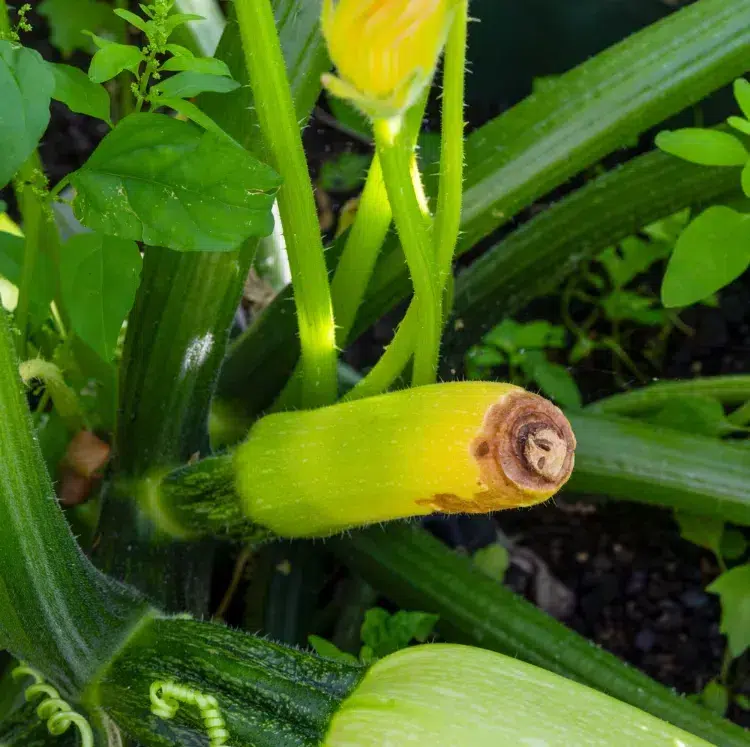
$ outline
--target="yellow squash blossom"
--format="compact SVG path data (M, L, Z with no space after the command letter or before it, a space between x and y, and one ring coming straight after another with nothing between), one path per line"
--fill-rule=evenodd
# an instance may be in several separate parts
M323 83L334 95L350 100L372 118L388 118L396 116L410 107L431 79L452 21L456 0L324 0L322 28L331 57L340 76L323 75Z

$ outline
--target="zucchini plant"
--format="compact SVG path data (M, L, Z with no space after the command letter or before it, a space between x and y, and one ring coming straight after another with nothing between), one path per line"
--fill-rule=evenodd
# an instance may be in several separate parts
M457 380L465 352L504 317L568 277L579 263L679 210L736 199L740 189L723 156L700 167L654 150L605 172L512 231L454 279L453 263L538 199L745 72L750 30L750 0L700 0L582 64L465 138L464 95L469 8L468 0L323 0L235 0L224 23L216 4L156 0L137 6L76 0L67 16L58 0L40 4L65 63L45 59L29 44L34 10L0 3L0 184L8 190L0 221L0 610L0 744L273 745L576 743L599 740L630 745L747 744L744 730L636 672L530 607L417 528L359 528L404 518L533 507L565 489L654 504L750 526L747 446L618 417L659 392L582 407L578 396L557 405L512 383ZM424 610L410 634L369 642L358 660L319 640L315 654L206 619L216 594L216 567L242 542L241 559L279 539L317 538L394 602ZM374 147L356 212L329 248L319 222L302 132L322 89L360 114ZM40 152L53 101L97 122L104 135L83 164L51 184ZM249 325L235 323L255 257L281 242L292 280ZM346 371L339 352L406 297L410 300L391 343L367 372ZM441 84L439 173L423 180L417 146L433 82ZM728 405L750 401L746 380L715 386ZM93 53L85 71L68 63L73 51ZM446 642L395 650L429 638L433 625ZM746 115L746 83L737 83L738 100ZM712 588L726 594L728 575Z

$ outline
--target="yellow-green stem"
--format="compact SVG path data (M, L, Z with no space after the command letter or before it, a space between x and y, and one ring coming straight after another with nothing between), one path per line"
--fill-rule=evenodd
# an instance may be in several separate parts
M380 158L389 199L414 286L420 330L415 350L412 384L416 386L433 383L436 377L442 322L440 291L438 287L435 256L431 249L429 232L412 178L411 160L413 153L404 147L403 140L397 137L400 121L394 120L375 120L373 124L378 154Z
M446 46L443 70L440 175L434 234L437 254L438 272L438 281L442 292L451 269L451 264L459 232L462 202L464 154L464 99L468 10L468 0L461 0L457 5ZM448 309L443 309L443 317L447 316Z
M286 240L298 318L303 379L302 404L308 408L333 402L337 394L335 329L330 290L313 193L289 84L270 0L236 0L235 5L249 79L253 90L259 123L273 166L283 178L283 184L279 192L278 203Z

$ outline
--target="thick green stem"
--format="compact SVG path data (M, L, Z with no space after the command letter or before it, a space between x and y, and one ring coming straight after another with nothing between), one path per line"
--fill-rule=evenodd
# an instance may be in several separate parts
M456 6L455 15L446 45L443 67L443 85L441 131L440 179L434 231L440 287L444 288L447 277L451 270L451 264L459 232L462 202L464 157L464 99L468 12L468 0L462 0Z
M0 310L0 461L0 562L3 570L0 579L0 645L44 673L59 688L68 694L75 694L104 663L147 610L145 603L133 592L99 574L81 552L58 506L33 429L18 373L18 365L4 310Z
M270 154L270 161L284 180L278 198L279 209L283 224L295 292L303 368L303 404L309 407L326 404L335 400L337 394L335 329L329 284L314 199L285 65L270 0L238 0L235 4L249 78L255 99L259 123Z
M747 735L743 729L717 716L699 705L679 696L567 628L473 566L471 560L450 550L424 531L395 523L385 529L378 528L329 541L333 551L373 586L403 608L423 610L439 614L439 630L447 640L469 643L510 655L593 687L718 745L747 747Z
M387 191L397 227L412 278L419 318L421 335L416 344L412 385L417 386L434 383L436 375L442 325L440 292L437 281L436 262L430 243L430 235L414 184L411 163L412 153L404 145L398 134L401 124L401 120L375 120L373 124L378 152L383 171Z

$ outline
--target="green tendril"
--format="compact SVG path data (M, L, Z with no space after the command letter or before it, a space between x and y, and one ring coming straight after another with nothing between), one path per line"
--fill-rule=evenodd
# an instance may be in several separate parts
M209 747L229 747L228 743L229 733L215 697L186 686L179 685L170 681L154 681L150 688L151 712L158 717L168 720L175 716L181 704L195 706L199 711L209 738Z
M73 725L78 729L81 736L82 747L94 747L93 733L90 725L85 717L76 711L65 701L61 698L59 692L53 687L44 681L43 676L36 670L22 663L11 672L14 680L30 676L35 682L25 689L25 700L30 702L40 695L44 698L36 709L36 713L40 720L45 721L50 734L54 736L62 735Z

